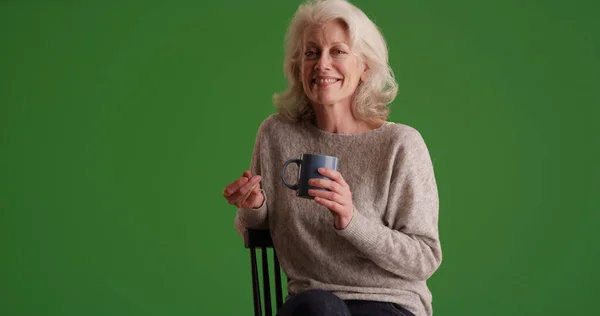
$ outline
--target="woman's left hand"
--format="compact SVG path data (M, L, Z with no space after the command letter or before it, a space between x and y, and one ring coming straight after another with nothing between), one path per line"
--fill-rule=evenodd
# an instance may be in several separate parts
M328 189L329 191L310 189L308 194L315 197L315 202L328 208L334 216L334 227L337 229L342 229L346 228L352 219L354 210L351 191L349 186L338 171L326 168L318 168L319 173L329 178L327 179L314 178L309 180L309 185L322 188Z

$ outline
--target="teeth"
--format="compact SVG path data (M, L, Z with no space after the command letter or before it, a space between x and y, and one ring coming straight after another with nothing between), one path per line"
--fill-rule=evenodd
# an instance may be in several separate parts
M332 79L329 78L325 79L317 79L317 82L322 83L332 83L337 81L339 79Z

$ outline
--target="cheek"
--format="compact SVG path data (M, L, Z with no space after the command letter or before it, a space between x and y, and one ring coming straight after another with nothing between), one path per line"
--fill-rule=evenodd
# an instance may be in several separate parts
M302 69L301 68L300 77L301 81L305 82L307 80L312 76L311 69L312 68L308 65L304 65Z
M357 82L357 74L354 72L350 71L350 69L345 68L342 73L344 77L344 85L353 85L356 80Z
M344 74L347 79L352 83L359 81L362 74L362 73L359 68L355 65L351 65L344 68Z
M344 76L346 78L353 78L355 75L356 71L353 70L355 69L354 65L350 65L346 63L340 63L336 68L338 72Z

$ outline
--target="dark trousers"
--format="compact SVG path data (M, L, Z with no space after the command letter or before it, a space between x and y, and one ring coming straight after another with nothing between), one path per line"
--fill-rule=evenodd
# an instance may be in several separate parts
M343 300L330 292L321 290L309 290L292 296L288 298L276 316L415 316L415 315L397 304L383 302L356 300Z

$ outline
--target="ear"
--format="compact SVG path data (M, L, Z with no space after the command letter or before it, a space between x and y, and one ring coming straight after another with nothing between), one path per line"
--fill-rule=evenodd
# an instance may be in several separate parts
M360 80L364 82L368 76L368 74L369 68L367 64L362 61L361 62L361 66L363 71L362 72L360 78Z

